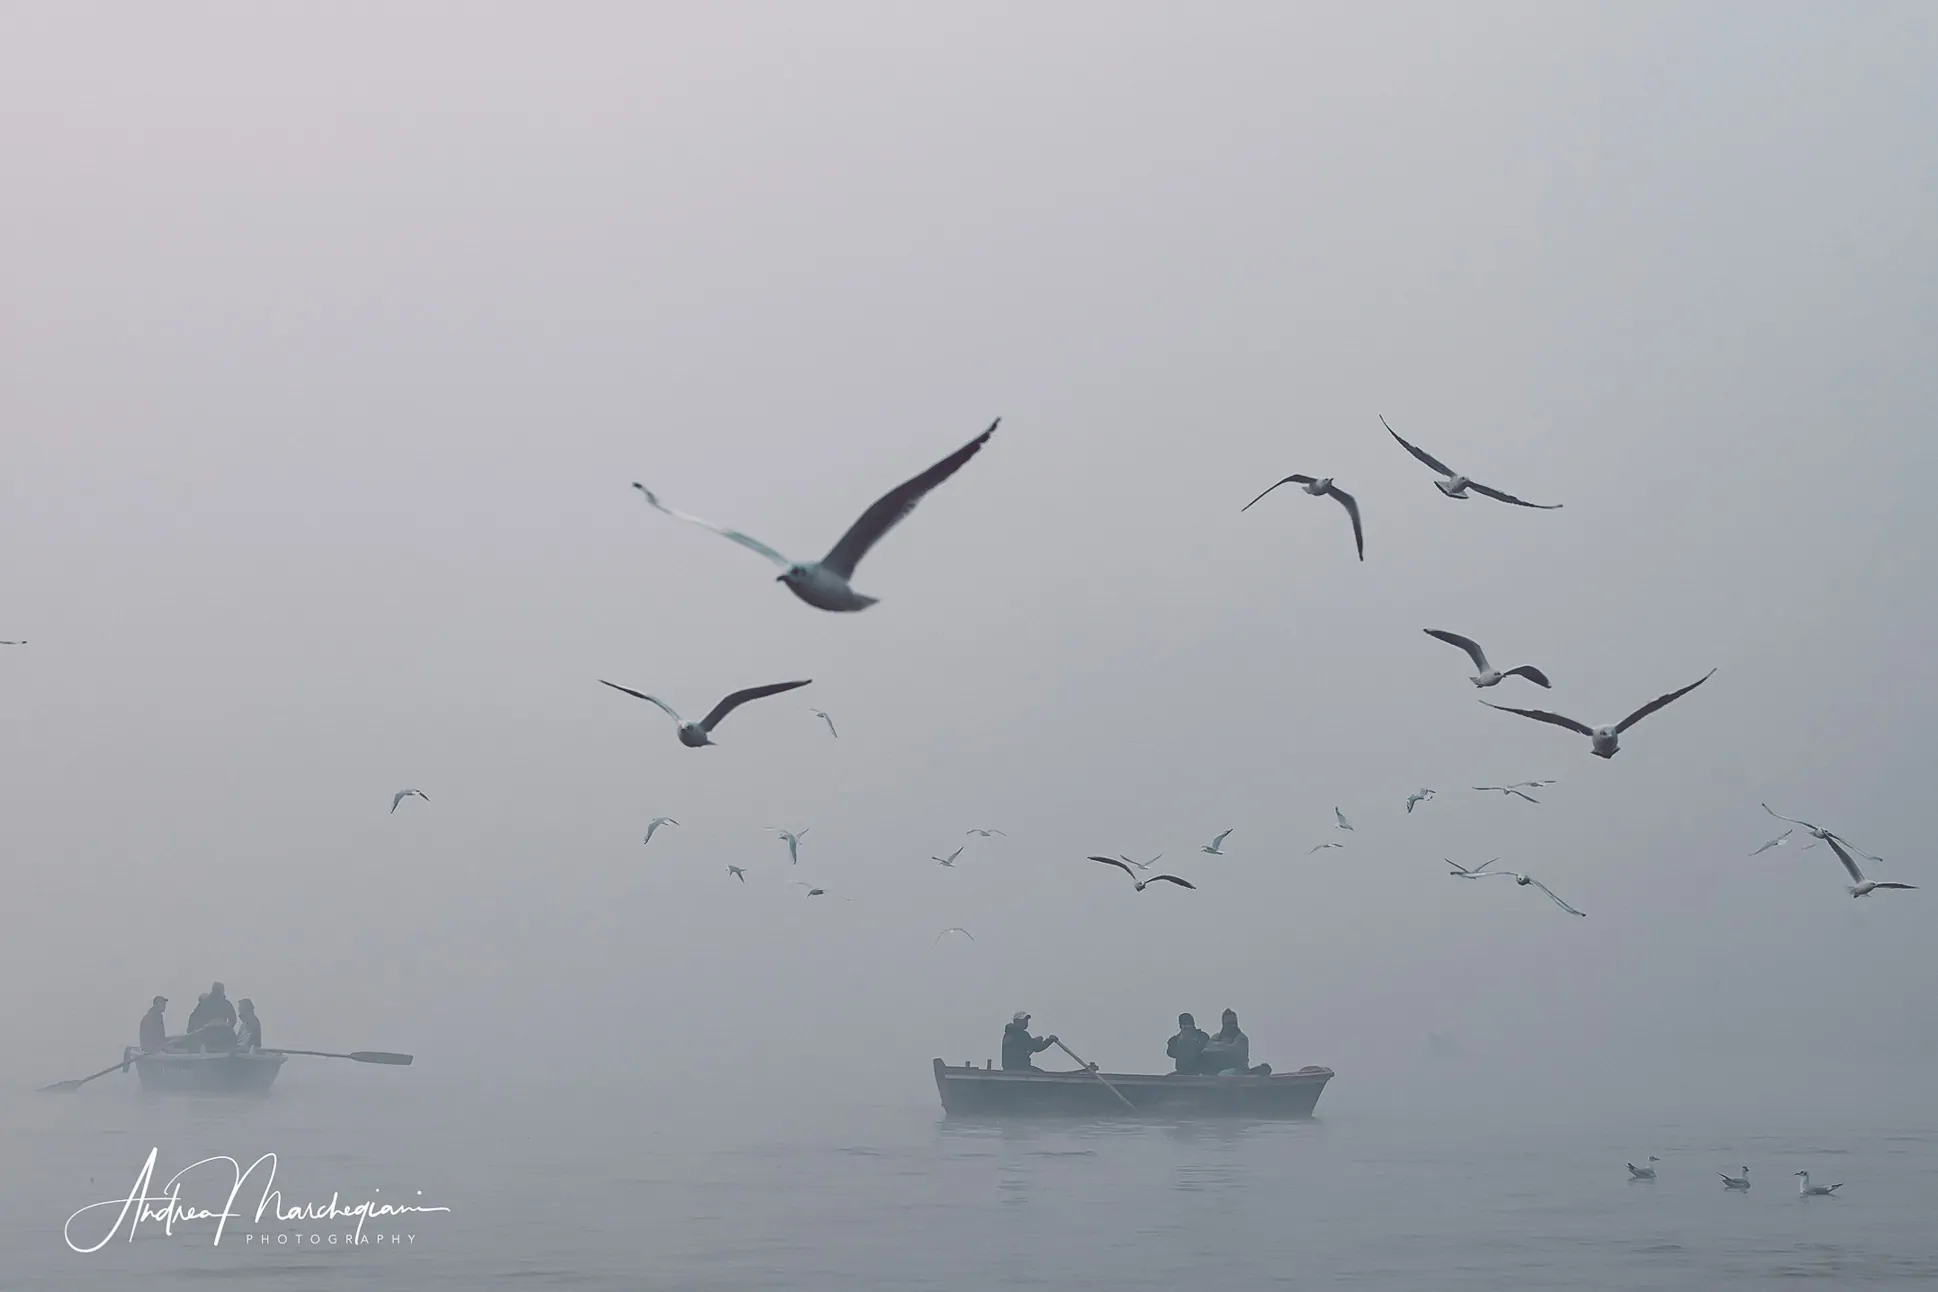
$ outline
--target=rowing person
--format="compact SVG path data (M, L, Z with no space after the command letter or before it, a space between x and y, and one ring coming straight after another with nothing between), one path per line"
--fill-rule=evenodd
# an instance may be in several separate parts
M165 1008L168 1002L166 997L158 995L153 998L150 1009L141 1019L139 1031L139 1045L142 1052L156 1052L165 1049L168 1041L164 1019Z
M1058 1038L1053 1035L1041 1038L1032 1037L1027 1029L1031 1016L1027 1011L1018 1011L1004 1029L1001 1052L1003 1070L1041 1071L1032 1063L1032 1056L1057 1043Z

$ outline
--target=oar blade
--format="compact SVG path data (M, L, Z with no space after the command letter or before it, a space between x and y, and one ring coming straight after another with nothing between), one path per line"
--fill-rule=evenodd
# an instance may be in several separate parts
M410 1066L414 1060L414 1055L390 1052L360 1051L350 1053L347 1057L357 1062L401 1066Z
M83 1081L79 1079L71 1079L58 1082L39 1088L40 1092L47 1093L73 1093L82 1087Z

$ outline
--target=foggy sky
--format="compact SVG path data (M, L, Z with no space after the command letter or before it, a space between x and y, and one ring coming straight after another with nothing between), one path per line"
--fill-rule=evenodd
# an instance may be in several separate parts
M211 978L257 1000L274 1044L416 1050L422 1070L544 1063L521 1044L551 1029L650 1074L698 1058L848 1069L918 1098L930 1056L982 1060L1016 1008L1109 1068L1153 1070L1176 1011L1240 1010L1259 1060L1354 1070L1415 1060L1430 1029L1489 1057L1747 1056L1761 1064L1938 1048L1929 825L1933 544L1937 18L1919 5L1079 5L7 7L0 26L0 635L30 642L0 652L0 1020L9 1079L47 1081L112 1061L156 991L177 1027ZM843 617L799 604L752 553L645 509L629 482L799 556L818 556L874 497L1001 417L996 437L857 570L878 607ZM1572 734L1486 710L1435 626L1553 677L1484 694L1604 723L1717 667L1706 687L1636 727L1606 764ZM1827 850L1744 855L1778 830L1757 803L1836 826L1924 891L1849 900ZM737 712L701 752L601 676L700 712L732 688L802 676L814 686ZM1446 501L1375 416L1456 467L1558 512ZM1365 565L1336 506L1286 489L1241 516L1244 501L1289 471L1334 475L1365 510ZM1590 913L1574 921L1528 889L1448 882L1442 862L1500 855ZM1160 852L1201 890L1135 892L1084 854ZM1538 808L1466 786L1554 776ZM1358 826L1347 850L1310 855L1338 804ZM796 869L766 827L811 828ZM975 825L1009 831L934 866ZM1194 851L1228 826L1227 859Z

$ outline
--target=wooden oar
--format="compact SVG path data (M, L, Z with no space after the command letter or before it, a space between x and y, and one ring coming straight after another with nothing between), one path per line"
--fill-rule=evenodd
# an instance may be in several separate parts
M400 1066L407 1066L413 1063L414 1055L391 1052L362 1051L346 1053L324 1052L293 1049L265 1049L258 1052L287 1055L299 1055L348 1059L356 1062Z
M1054 1043L1091 1075L1095 1077L1128 1108L1135 1112L1137 1107L1098 1072L1058 1039Z
M40 1088L40 1092L72 1093L93 1080L118 1070L125 1071L132 1059L125 1058L109 1068L83 1078L58 1082ZM202 1027L178 1037L168 1038L169 1045L220 1025L213 1024Z

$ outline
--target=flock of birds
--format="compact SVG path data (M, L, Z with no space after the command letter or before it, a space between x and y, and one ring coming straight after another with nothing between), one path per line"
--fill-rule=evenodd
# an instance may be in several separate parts
M1804 1198L1833 1196L1844 1184L1812 1185L1808 1170L1799 1170L1793 1173L1798 1182L1798 1196ZM1747 1193L1751 1188L1750 1171L1748 1165L1740 1166L1737 1176L1723 1171L1717 1172L1726 1192ZM1650 1155L1646 1165L1626 1164L1630 1181L1655 1181L1658 1177L1656 1165L1661 1159Z
M968 443L878 498L818 561L796 561L745 533L672 508L643 483L633 483L651 508L682 522L705 528L765 557L781 570L776 580L809 606L829 612L859 612L877 601L851 585L858 563L933 490L965 466L990 440L1000 424L1000 417ZM688 720L663 697L600 678L602 685L657 707L673 721L678 742L689 749L712 745L717 728L741 706L809 686L812 678L749 686L726 695L698 721ZM1701 687L1716 671L1712 669L1694 682L1657 696L1618 721L1595 726L1549 710L1481 702L1489 707L1586 736L1592 755L1609 760L1620 750L1622 737L1641 721ZM1463 501L1477 495L1522 508L1554 511L1562 505L1533 503L1475 481L1403 438L1381 417L1381 425L1406 452L1440 476L1432 483L1447 498ZM1513 677L1546 690L1553 685L1546 671L1526 662L1503 670L1494 665L1479 641L1452 631L1428 627L1426 635L1463 651L1475 670L1469 679L1476 689L1493 689ZM1764 804L1765 811L1808 834L1831 849L1850 878L1850 896L1863 897L1881 889L1910 889L1915 885L1869 879L1855 858L1882 863L1832 830L1777 813ZM1331 477L1294 472L1275 482L1239 510L1247 511L1283 484L1297 484L1308 496L1329 497L1341 505L1351 522L1356 555L1364 561L1364 526L1359 502ZM1561 911L1580 918L1586 915L1529 873L1493 868L1498 857L1468 868L1446 858L1451 878L1472 881L1503 877L1539 890ZM1195 891L1196 883L1173 873L1149 873L1160 856L1141 863L1121 854L1089 856L1088 860L1124 872L1138 893L1157 883ZM1551 778L1472 788L1539 804L1533 792L1557 783ZM794 866L799 864L801 843L810 831L773 828ZM1435 799L1439 791L1423 786L1405 797L1406 814ZM659 829L680 824L674 818L659 815L648 824L643 842L650 843ZM1223 857L1228 828L1198 850L1204 855ZM929 859L953 870L966 845ZM1793 832L1789 830L1757 847L1752 856L1783 846ZM391 812L408 797L429 800L421 790L405 789L394 794ZM1351 833L1355 827L1335 805L1335 834ZM825 709L809 710L838 739L837 723ZM797 880L811 898L830 895L827 888ZM1315 844L1309 852L1345 847L1343 837ZM729 864L725 873L744 884L745 868ZM1003 831L976 827L966 833L986 839ZM958 934L974 939L965 928L950 927L936 937Z

